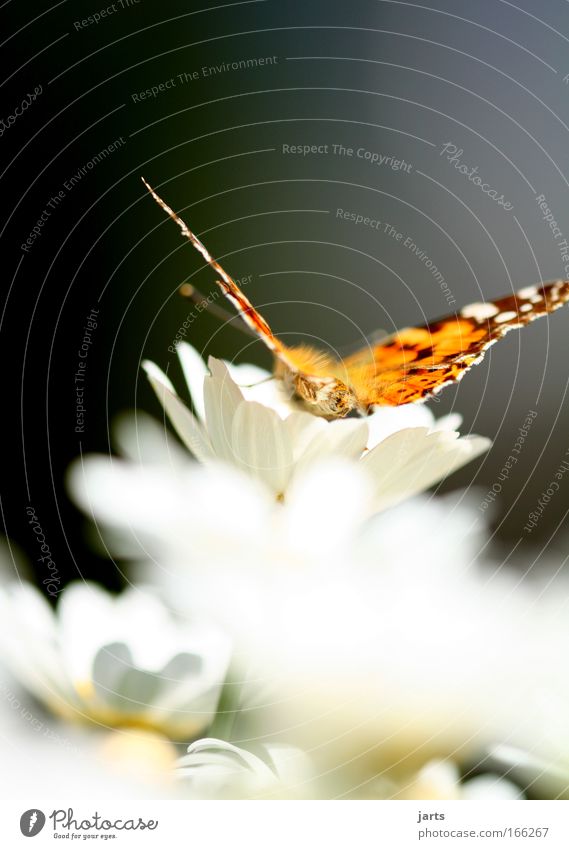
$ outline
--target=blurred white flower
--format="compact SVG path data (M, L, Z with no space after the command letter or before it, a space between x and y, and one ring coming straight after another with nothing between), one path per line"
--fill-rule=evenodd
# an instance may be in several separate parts
M523 748L553 765L556 757L550 732L554 713L559 727L566 724L569 691L560 673L569 645L567 621L552 616L551 606L539 598L543 587L533 586L498 566L479 560L487 540L475 511L466 504L452 507L450 499L416 499L374 519L355 543L348 569L322 567L266 586L261 640L253 638L262 618L243 624L241 634L255 678L266 685L257 710L248 706L249 726L236 732L283 739L306 750L320 771L333 775L338 795L365 793L368 785L381 779L397 785L431 761L443 759L462 764L475 762L499 742ZM556 742L567 752L567 734L557 729ZM560 582L557 591L566 600L568 587Z
M196 415L181 401L168 377L153 362L144 363L151 384L182 441L196 458L205 463L223 461L261 481L278 500L285 500L296 479L313 464L328 458L343 458L361 462L373 481L374 487L368 513L384 509L435 484L488 449L491 441L479 436L460 437L455 429L461 418L453 414L436 422L428 408L412 404L399 408L382 408L366 419L345 419L329 422L296 409L279 396L277 383L267 373L250 366L231 367L238 380L266 381L249 388L237 385L226 364L213 358L209 359L209 372L198 353L185 342L177 347Z
M295 482L283 506L273 501L259 482L228 466L146 466L92 459L74 471L74 488L84 506L106 522L134 530L151 559L145 577L154 579L174 607L189 609L196 600L209 615L217 616L235 639L252 680L242 738L259 736L306 749L318 771L328 773L336 795L365 793L368 783L380 779L397 786L435 759L466 763L502 741L550 755L542 727L546 715L533 694L534 681L549 686L547 704L559 687L558 671L568 644L569 629L555 626L536 589L479 558L488 540L482 518L465 497L437 499L416 498L362 523L371 485L362 464L344 460L311 466ZM557 694L562 722L568 695L563 688Z
M175 621L155 595L132 588L115 597L91 582L70 584L60 596L55 612L31 583L14 584L0 591L0 645L2 661L21 684L56 715L68 720L93 723L104 728L134 728L156 731L173 739L187 741L199 735L211 724L229 663L230 650L228 638L215 628L201 624L189 626Z
M241 391L222 362L210 360L210 374L194 350L184 345L179 351L197 415L181 402L167 378L153 365L146 366L152 383L183 442L202 463L184 456L163 430L146 419L122 421L119 437L125 460L89 457L74 465L70 475L70 489L85 511L129 544L123 546L179 612L197 609L221 621L236 643L248 703L236 716L235 738L299 747L322 777L308 791L322 797L436 798L515 797L519 789L496 773L460 783L458 770L484 759L495 745L509 744L551 761L551 746L543 727L547 717L532 685L539 680L561 719L569 695L558 679L569 632L558 616L555 627L538 590L480 557L488 542L484 519L464 495L450 499L408 498L486 447L485 439L459 440L445 428L457 425L454 417L437 423L425 407L379 410L366 420L322 421L266 395L262 402L254 397L261 387ZM194 794L263 795L268 758L221 741L198 741L183 764L195 784ZM245 775L247 789L235 789Z
M538 756L529 749L525 750L509 745L500 744L491 749L490 756L495 764L514 778L519 785L530 788L533 798L554 799L569 799L569 748L567 720L567 708L565 704L555 704L555 710L551 710L551 705L546 708L540 730L546 738L544 747L543 738L538 735L533 742L532 750L540 752ZM551 727L546 723L550 720L554 720Z
M187 754L178 761L176 775L192 798L310 798L313 792L313 772L309 759L300 749L284 744L265 744L257 747L258 754L224 741L212 738L206 738L189 745Z
M510 800L524 798L523 793L513 782L497 774L488 773L460 782L460 771L454 762L433 760L420 769L409 781L403 783L399 786L386 784L383 789L384 793L380 798L387 798L425 800Z
M254 752L219 739L206 738L190 744L186 755L177 761L175 775L182 785L184 794L194 798L292 798L313 799L336 798L340 789L329 772L317 775L314 764L306 753L299 748L283 743L256 744ZM415 773L397 781L385 778L371 781L364 786L356 787L353 793L340 793L340 797L355 798L415 800L510 800L524 798L522 791L514 782L494 773L485 773L461 782L459 768L451 761L431 760Z
M172 773L178 754L174 745L165 738L153 733L125 729L92 733L88 726L72 725L44 711L41 706L2 670L0 681L0 723L2 746L2 768L0 772L0 795L2 799L45 798L48 792L54 798L72 798L77 800L155 798L172 795L175 790Z

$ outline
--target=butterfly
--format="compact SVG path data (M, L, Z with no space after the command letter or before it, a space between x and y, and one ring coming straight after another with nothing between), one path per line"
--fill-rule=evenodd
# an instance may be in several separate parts
M199 239L143 178L143 182L156 202L178 225L182 232L219 276L216 282L249 327L274 354L275 376L281 379L289 393L313 414L329 419L341 418L353 411L368 415L376 406L396 406L424 401L460 380L472 366L481 362L487 349L510 331L556 310L569 300L569 280L560 280L526 287L493 301L472 303L462 308L458 314L450 314L425 325L401 329L341 360L309 346L290 347L281 342L235 282L211 255Z

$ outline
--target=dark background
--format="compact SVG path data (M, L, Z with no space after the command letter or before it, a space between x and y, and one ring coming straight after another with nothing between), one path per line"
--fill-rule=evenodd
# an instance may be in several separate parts
M25 509L32 503L60 572L68 579L80 574L117 587L117 571L87 545L85 521L67 499L63 475L79 452L110 451L109 424L119 411L136 407L159 414L159 407L140 372L140 360L151 357L180 384L181 373L168 347L192 307L176 294L180 283L189 277L207 293L215 289L213 276L146 194L139 177L143 174L188 221L236 278L253 274L247 293L286 341L312 341L345 352L379 328L390 330L449 312L448 298L422 260L383 231L385 222L412 239L443 275L457 308L470 301L494 297L533 282L565 275L558 244L543 219L535 197L543 194L568 239L569 8L563 0L429 4L368 0L349 2L281 2L270 0L222 4L125 0L97 24L75 24L113 5L99 2L22 3L10 0L0 7L3 63L1 116L5 120L36 85L43 93L0 137L2 205L1 253L6 299L2 316L3 440L2 508L6 534L26 553L43 579ZM495 439L489 455L450 478L443 490L474 484L479 502L492 486L530 409L537 413L518 462L504 482L493 512L494 545L530 563L535 546L562 550L569 481L564 480L531 536L522 527L568 450L569 310L508 336L458 388L448 389L433 408L437 415L455 409L464 415L463 428ZM192 325L189 341L207 353L271 365L266 351L204 313ZM86 318L93 307L100 311L85 375L85 433L76 434L74 376ZM99 152L122 136L124 144L85 174L56 207L28 253L21 248L51 197ZM463 150L462 158L514 206L508 212L473 185L440 154L447 141ZM334 144L390 155L412 165L397 171L331 152ZM271 65L204 75L201 67L260 57L277 57ZM328 144L328 152L304 157L282 153L283 144ZM337 218L338 207L382 220L377 230ZM176 85L141 103L132 95L173 78ZM177 74L196 72L199 78L182 84Z

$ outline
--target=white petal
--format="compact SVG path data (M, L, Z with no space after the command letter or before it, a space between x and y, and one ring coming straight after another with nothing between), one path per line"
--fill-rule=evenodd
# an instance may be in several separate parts
M517 800L525 798L519 787L506 779L496 775L482 775L465 782L462 788L461 798L467 800Z
M300 411L294 411L286 419L286 427L292 448L294 461L297 462L313 441L323 437L325 431L328 423L323 419L306 412Z
M297 469L300 470L307 467L312 462L328 457L358 460L362 455L368 440L368 428L365 420L349 419L325 423L325 427L319 432L314 431L312 439L300 456L298 462Z
M196 458L202 462L206 462L213 458L213 450L204 430L198 421L178 397L168 386L148 372L149 380L179 437Z
M270 780L274 780L275 776L267 765L257 756L246 750L225 741L212 738L204 738L191 744L188 748L187 754L179 762L179 767L187 767L194 764L204 765L209 764L216 765L224 763L229 771L250 770L256 772Z
M69 584L62 595L58 607L58 615L60 630L60 644L65 663L74 680L82 682L91 680L92 666L95 656L102 646L130 638L136 639L136 631L131 627L124 609L119 608L117 598L93 582L82 583L77 581ZM144 594L138 593L140 604L140 620L144 620L145 633L152 631L156 639L160 640L162 635L144 603ZM117 597L121 600L125 595Z
M432 760L422 767L409 783L404 783L401 795L405 798L421 800L452 800L460 798L459 787L459 771L455 764L449 761Z
M271 376L271 372L252 363L231 363L227 360L222 360L232 378L238 386L247 386L252 383L257 383L261 380L265 380Z
M255 365L247 364L234 364L224 361L232 378L240 388L245 399L259 402L275 410L282 418L286 418L296 408L290 402L290 398L284 389L282 380L274 377L270 372Z
M355 528L371 513L373 490L372 484L361 465L338 459L312 463L301 475L296 476L287 493L285 501L286 511L283 517L283 523L290 547L318 557L323 560L327 557L337 558L342 556L343 546L350 540Z
M149 360L144 360L142 363L142 367L148 376L161 383L175 395L176 391L172 383L165 373L154 363Z
M214 451L218 458L222 459L229 463L233 462L233 454L231 438L233 419L238 406L243 400L243 395L231 378L225 365L220 361L210 356L209 363L211 374L204 379L204 396L207 431Z
M445 430L453 431L459 429L461 424L462 424L463 418L461 414L454 412L435 420L431 428L432 431Z
M435 431L430 433L426 428L414 428L400 431L379 444L363 458L362 463L374 476L378 497L378 509L384 509L435 484L488 449L492 443L487 438L473 436L459 439L457 433L445 431Z
M0 591L0 652L3 662L24 685L28 690L44 700L48 700L53 704L59 703L61 696L65 705L69 694L69 683L61 666L57 650L57 632L55 618L52 610L39 591L32 585L25 582L19 585L13 583L7 591Z
M431 429L435 422L433 413L427 406L415 404L408 404L396 407L378 407L366 420L370 432L368 446L370 450L386 438L403 429L422 427Z
M142 465L151 464L175 465L183 460L187 459L185 452L180 446L176 438L172 437L171 432L160 422L147 414L138 410L120 415L113 423L113 432L114 440L122 456Z
M208 368L197 350L185 342L180 342L176 347L177 352L187 385L189 389L195 411L202 422L205 420L204 392L203 386L205 377L209 374Z
M233 460L243 471L267 484L277 495L284 494L291 474L293 457L287 430L285 424L275 411L256 402L242 401L235 413L232 426L231 439L233 450Z
M181 507L176 503L181 482L172 475L172 481L161 467L142 467L119 460L111 460L104 456L91 455L72 464L68 472L68 487L72 495L88 515L116 527L157 529L163 527L167 515L176 515Z
M227 368L232 378L241 388L250 386L271 377L271 373L264 369L253 364L235 364L224 360L223 363Z
M219 550L230 559L232 550L238 545L244 546L263 529L273 502L259 483L226 466L189 464L178 469L139 466L94 455L72 464L68 474L68 489L88 515L114 527L123 528L126 535L139 537L145 542L157 540L161 559L165 559L169 551L179 552L181 561L193 562L209 555L212 559ZM224 525L220 534L220 520Z

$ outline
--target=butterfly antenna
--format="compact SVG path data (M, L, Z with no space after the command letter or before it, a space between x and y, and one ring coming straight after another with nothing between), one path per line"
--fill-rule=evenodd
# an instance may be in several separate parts
M188 299L198 306L212 314L225 323L232 323L233 327L251 338L257 338L255 333L244 323L234 323L234 320L237 316L217 304L212 303L212 295L206 296L202 293L192 284L184 283L179 287L179 294Z
M183 236L189 240L210 266L214 269L221 279L216 280L220 288L236 309L245 323L256 335L261 337L263 341L274 354L283 356L284 346L274 336L269 326L265 320L255 309L251 303L231 277L211 255L201 241L188 227L185 223L172 209L154 190L142 176L142 181L151 195L158 204L180 228Z

